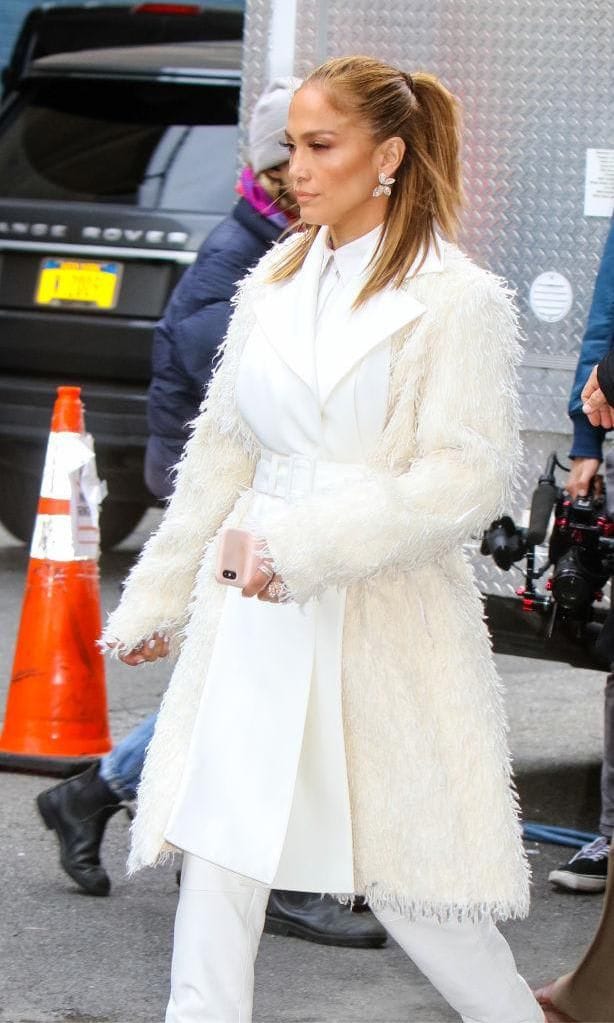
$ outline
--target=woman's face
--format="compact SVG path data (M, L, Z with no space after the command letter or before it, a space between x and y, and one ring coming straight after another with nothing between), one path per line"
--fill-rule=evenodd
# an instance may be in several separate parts
M325 91L315 83L299 89L293 98L289 113L287 136L290 156L289 177L303 220L310 225L329 225L334 244L342 244L365 233L384 221L385 197L374 198L371 193L378 182L378 170L384 169L384 145L376 146L366 127L350 114L339 112L329 103Z

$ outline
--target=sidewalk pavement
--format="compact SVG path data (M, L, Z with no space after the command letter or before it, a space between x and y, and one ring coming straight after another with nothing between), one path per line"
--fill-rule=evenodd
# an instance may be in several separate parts
M129 881L124 875L129 833L124 813L110 821L103 851L105 863L113 879L112 895L105 900L84 896L59 869L53 836L43 828L32 803L37 792L50 783L42 777L0 773L0 788L5 826L0 836L0 875L2 882L0 914L0 1022L11 1023L161 1023L168 989L173 917L177 894L174 866L145 871ZM595 830L598 822L598 771L602 732L603 673L571 669L566 665L502 656L497 659L507 687L512 746L519 789L526 819ZM379 952L333 949L297 940L264 936L258 958L254 1023L446 1023L457 1018L393 943ZM527 843L533 871L533 906L529 919L504 925L521 971L531 985L536 985L572 968L596 927L602 898L553 891L547 883L547 872L570 855L565 848ZM163 664L133 670L112 662L108 667L109 710L115 740L155 708L166 684L168 668ZM0 534L0 570L3 582L0 604L0 712L4 705L28 555L4 534ZM117 551L105 556L102 565L102 601L109 610L118 599L119 585L153 518L153 512L140 530ZM467 753L467 770L471 770L471 750Z

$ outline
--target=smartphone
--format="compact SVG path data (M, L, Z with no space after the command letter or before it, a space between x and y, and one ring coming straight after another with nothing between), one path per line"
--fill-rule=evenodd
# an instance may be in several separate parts
M247 531L239 529L228 528L222 531L219 542L217 557L215 576L217 583L243 588L252 577L262 557L262 553L257 550L255 536Z

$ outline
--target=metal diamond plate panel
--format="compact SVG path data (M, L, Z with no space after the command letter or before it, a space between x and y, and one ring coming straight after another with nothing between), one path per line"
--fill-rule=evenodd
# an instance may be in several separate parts
M520 377L526 454L521 483L525 507L550 450L556 448L565 457L569 447L566 407L592 289L608 226L606 217L584 217L584 183L586 148L614 148L614 90L610 79L614 46L614 15L610 0L395 0L375 5L373 0L297 0L295 73L302 75L327 56L354 52L371 53L411 71L425 69L437 73L462 102L465 126L464 162L468 203L463 230L462 246L481 264L502 275L516 289L525 339L525 358ZM267 23L271 0L248 0L247 72L244 99L247 109L264 80ZM536 277L552 270L566 277L574 297L569 312L557 322L546 322L536 317L529 303L530 286ZM509 576L476 562L482 584L495 592L510 592Z
M245 147L247 127L251 110L256 99L266 86L268 77L267 62L268 43L272 13L272 0L254 0L254 2L247 2L245 8L244 33L244 51L240 111L240 144Z

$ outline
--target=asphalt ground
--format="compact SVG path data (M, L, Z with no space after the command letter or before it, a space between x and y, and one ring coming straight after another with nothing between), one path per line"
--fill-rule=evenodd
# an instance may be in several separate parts
M59 869L54 836L43 828L34 807L34 796L51 782L33 775L1 772L0 787L3 826L0 835L0 1022L14 1023L162 1023L168 990L173 918L177 895L174 866L144 871L129 881L124 874L128 840L127 818L123 811L110 821L104 845L104 862L114 882L110 898L97 899L83 895ZM598 767L602 737L603 674L551 662L499 656L499 667L507 686L511 741L525 816L532 820L596 830L598 808ZM457 1018L392 940L383 950L354 951L264 935L257 962L254 1023L443 1023ZM533 898L530 918L503 925L522 973L533 986L571 969L594 932L602 898L556 891L547 884L547 873L571 853L564 848L527 842L533 873ZM167 681L168 667L163 664L133 670L111 662L107 678L110 720L115 741L155 708ZM4 709L28 556L25 549L0 532L0 712ZM116 602L121 581L156 515L152 513L139 531L101 562L103 607L109 610Z

